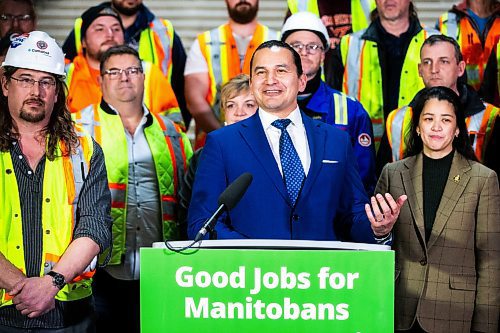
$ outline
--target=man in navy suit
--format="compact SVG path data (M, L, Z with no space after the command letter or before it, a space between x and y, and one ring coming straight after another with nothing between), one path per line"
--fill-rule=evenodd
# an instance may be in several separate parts
M305 88L307 79L302 69L300 56L287 44L277 41L268 41L258 46L251 60L251 89L259 106L258 112L250 118L210 133L201 156L194 185L188 220L188 235L192 239L216 209L218 197L228 185L243 173L248 172L253 175L253 181L237 206L219 220L215 228L219 239L251 238L270 239L338 240L371 243L387 243L391 238L391 229L406 198L404 195L396 201L388 194L384 196L380 194L368 199L359 175L348 135L332 126L312 119L304 115L297 106L297 94ZM274 127L279 119L287 119L286 131L293 144L293 148L280 149L280 140L285 131ZM290 177L289 166L281 163L289 160L290 155L296 156L302 178ZM290 184L298 184L298 194L290 189Z

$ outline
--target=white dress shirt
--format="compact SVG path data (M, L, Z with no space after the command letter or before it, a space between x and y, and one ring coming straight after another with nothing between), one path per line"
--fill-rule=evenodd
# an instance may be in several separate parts
M291 122L286 129L290 136L294 146L298 154L306 176L307 176L310 166L311 160L309 147L306 132L298 105L297 108L289 114L286 118L291 120ZM269 144L271 148L274 157L277 163L280 173L283 175L279 152L279 142L281 134L281 130L271 125L276 120L280 118L259 108L258 110L260 119Z

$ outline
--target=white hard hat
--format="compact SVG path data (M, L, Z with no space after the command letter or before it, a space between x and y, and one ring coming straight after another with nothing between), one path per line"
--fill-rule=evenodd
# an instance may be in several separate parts
M46 32L38 31L21 34L15 34L11 36L11 43L2 66L2 67L9 66L20 68L36 70L50 73L62 76L65 76L65 68L64 55L62 50L53 38L49 36Z
M292 15L287 19L282 28L281 33L281 38L283 42L292 32L299 30L305 30L313 32L317 34L323 42L326 50L328 50L329 46L329 36L326 28L321 19L312 13L304 11Z

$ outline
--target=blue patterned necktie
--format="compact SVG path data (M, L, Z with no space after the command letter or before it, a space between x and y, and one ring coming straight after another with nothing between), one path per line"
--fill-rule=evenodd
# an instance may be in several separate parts
M281 130L281 134L279 144L279 152L285 185L289 196L293 205L294 205L298 197L305 175L303 167L297 152L294 146L290 136L286 129L291 122L291 119L279 119L274 121L271 125Z

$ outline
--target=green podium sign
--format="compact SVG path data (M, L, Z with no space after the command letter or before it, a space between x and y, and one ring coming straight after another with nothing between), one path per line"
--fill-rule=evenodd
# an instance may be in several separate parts
M145 333L154 332L239 332L340 332L344 333L393 332L394 310L394 251L308 249L293 248L287 249L242 249L234 248L218 249L202 248L181 254L158 248L142 248L141 253L141 331Z

